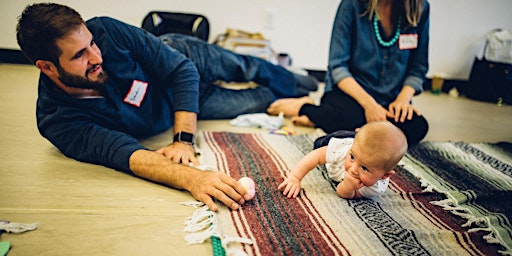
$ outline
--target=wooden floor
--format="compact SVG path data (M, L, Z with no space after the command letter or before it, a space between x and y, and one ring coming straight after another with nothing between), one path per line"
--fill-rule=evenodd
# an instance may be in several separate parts
M132 177L104 167L82 163L65 157L38 133L35 120L35 103L37 96L38 71L33 66L15 65L0 65L0 144L0 160L3 166L0 170L0 220L24 223L39 223L36 230L20 234L3 233L0 237L0 241L10 241L12 246L10 255L212 255L210 244L188 246L183 238L183 220L193 213L194 209L179 202L193 200L189 193L175 190ZM444 141L496 142L501 141L512 141L512 106L501 106L442 95L434 95L426 92L415 98L415 105L421 109L431 125L427 140ZM198 129L205 130L243 132L267 132L259 129L238 128L230 126L226 120L218 121L201 121ZM149 148L156 148L170 143L172 131L168 131L143 142ZM299 133L309 133L314 129L296 128Z

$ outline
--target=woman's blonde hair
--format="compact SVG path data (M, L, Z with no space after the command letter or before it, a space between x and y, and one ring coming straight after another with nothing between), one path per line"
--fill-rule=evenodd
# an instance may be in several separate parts
M418 25L425 3L425 0L395 0L398 1L403 1L403 5L399 11L403 15L404 15L408 24L414 27ZM369 15L369 18L372 19L374 15L378 15L377 8L379 0L362 0L368 3L367 9L362 14L362 16ZM399 7L399 5L395 5Z

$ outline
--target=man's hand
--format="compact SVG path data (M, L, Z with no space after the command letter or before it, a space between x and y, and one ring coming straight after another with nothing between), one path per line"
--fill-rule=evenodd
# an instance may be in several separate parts
M215 172L205 171L191 179L190 178L191 183L188 189L195 198L204 203L213 211L218 210L218 205L214 202L213 198L217 199L224 204L234 210L237 210L246 200L250 200L248 191L234 179L221 172Z
M289 174L289 176L278 186L278 190L283 190L283 195L287 196L289 198L296 198L299 193L300 193L301 187L301 182L298 178L291 174Z
M200 165L199 164L199 160L195 157L195 152L193 146L188 144L177 142L175 142L170 145L156 150L156 152L163 155L175 163L181 163L188 166L190 162L191 163L196 166Z
M200 164L199 163L195 156L195 154L193 146L188 144L174 141L171 145L157 150L156 152L161 154L176 163L181 163L188 166L191 163L196 166ZM175 134L181 131L190 133L195 135L196 131L197 119L197 114L192 112L182 111L176 111L175 114L174 126L173 129Z
M202 171L195 168L174 163L162 155L148 150L141 149L134 152L131 156L129 161L131 169L136 176L177 189L183 189L189 191L194 197L207 205L211 210L216 211L219 206L212 200L215 198L232 209L237 210L241 204L250 199L248 191L234 179L224 173L220 172Z

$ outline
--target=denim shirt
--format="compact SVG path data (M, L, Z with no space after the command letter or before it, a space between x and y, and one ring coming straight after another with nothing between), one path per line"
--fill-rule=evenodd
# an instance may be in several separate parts
M326 77L326 92L337 87L337 83L346 77L353 77L362 87L368 93L381 105L386 106L393 102L403 87L408 85L414 88L417 95L423 91L422 87L428 67L429 17L429 3L425 0L425 6L417 27L405 26L405 17L401 17L402 23L400 35L417 34L417 49L399 50L398 42L389 47L384 47L378 43L373 26L373 20L369 19L368 15L361 16L368 5L358 0L343 0L339 6L333 26L330 47L328 71ZM383 36L383 41L388 41L395 35L396 27L389 37ZM379 22L380 34L384 34Z

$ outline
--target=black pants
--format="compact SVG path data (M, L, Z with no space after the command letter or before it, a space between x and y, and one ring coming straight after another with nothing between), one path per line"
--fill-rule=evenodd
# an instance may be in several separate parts
M353 98L339 90L335 89L325 93L322 98L319 106L308 104L303 105L299 112L299 115L306 115L315 126L322 129L327 133L332 133L336 131L343 130L353 131L366 123L364 109ZM403 123L394 121L394 119L387 119L403 131L408 141L409 147L413 146L423 139L427 134L429 126L427 121L424 117L414 114L412 120L407 120Z

